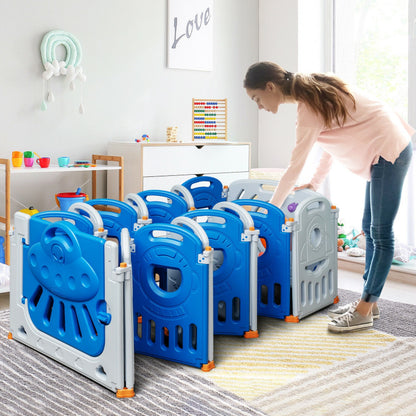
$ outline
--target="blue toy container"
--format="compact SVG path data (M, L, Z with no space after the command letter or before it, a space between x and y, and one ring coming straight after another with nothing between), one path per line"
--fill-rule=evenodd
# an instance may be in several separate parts
M0 263L5 263L5 255L3 243L4 243L4 238L0 236Z
M83 193L75 192L67 192L65 193L59 193L55 195L56 202L59 208L63 211L68 211L70 207L73 203L80 202L85 202L88 198L87 194Z

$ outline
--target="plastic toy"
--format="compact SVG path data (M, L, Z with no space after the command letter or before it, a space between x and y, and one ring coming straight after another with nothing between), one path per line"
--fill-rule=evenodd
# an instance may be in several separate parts
M4 243L4 237L0 236L0 263L5 263L5 255L3 243Z
M30 208L26 208L19 211L21 212L29 215L33 215L39 213L39 211L32 206L28 207Z
M84 193L82 193L80 188L78 188L76 192L69 192L59 193L55 195L55 199L56 203L61 210L64 211L68 211L70 207L73 203L79 202L83 202L88 200L88 195Z
M149 142L150 139L148 135L147 134L143 134L140 139L138 138L135 139L135 142L139 143L140 142Z

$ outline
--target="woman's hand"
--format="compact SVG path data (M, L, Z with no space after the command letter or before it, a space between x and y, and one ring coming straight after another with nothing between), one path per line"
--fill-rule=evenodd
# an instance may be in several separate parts
M293 188L294 191L296 191L304 189L311 189L312 191L316 191L312 184L308 183L309 184L306 184L296 187Z

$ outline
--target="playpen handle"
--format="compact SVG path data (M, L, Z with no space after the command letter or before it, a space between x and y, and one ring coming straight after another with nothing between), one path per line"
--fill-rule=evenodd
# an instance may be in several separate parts
M89 216L89 218L93 225L94 229L94 231L98 231L103 229L103 222L101 217L97 210L90 205L82 202L76 202L70 206L69 211L70 212L78 213L78 214L82 215L82 211L86 212Z
M190 210L195 208L194 200L191 193L185 186L177 184L178 185L174 185L171 189L171 193L172 192L178 195L183 197L187 203L189 211Z
M179 216L179 217L174 218L171 223L172 224L174 225L185 226L189 227L199 238L202 242L204 248L208 247L209 245L209 240L207 235L203 228L196 221L189 218L183 216Z
M231 211L234 211L239 217L243 224L244 228L244 229L248 230L249 229L254 228L254 223L253 219L249 213L242 207L232 202L227 201L223 201L216 204L213 208L214 209L226 211L227 209Z
M120 240L121 262L128 263L126 264L131 264L130 240L130 236L129 232L127 228L123 228L121 231Z
M138 219L143 219L144 217L149 218L149 212L146 204L144 200L137 194L133 193L128 193L125 198L125 202L127 203L135 209L138 215Z

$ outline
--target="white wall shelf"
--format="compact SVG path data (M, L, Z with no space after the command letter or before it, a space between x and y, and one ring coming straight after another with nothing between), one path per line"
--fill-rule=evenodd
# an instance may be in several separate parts
M5 215L0 217L0 223L5 224L5 258L6 264L10 264L10 244L9 233L11 226L11 215L10 211L11 191L11 177L15 175L23 175L28 174L35 175L42 174L42 175L54 173L75 174L81 172L91 172L92 176L92 198L96 198L96 193L97 171L118 171L117 180L118 178L118 195L114 192L116 198L123 201L124 195L124 165L123 158L119 156L96 155L92 155L92 165L96 165L89 167L67 167L51 166L47 168L41 168L37 166L29 167L12 167L9 159L0 159L0 168L4 167L5 192L4 196L5 200ZM114 162L118 165L101 164L97 164L97 161L108 162Z

